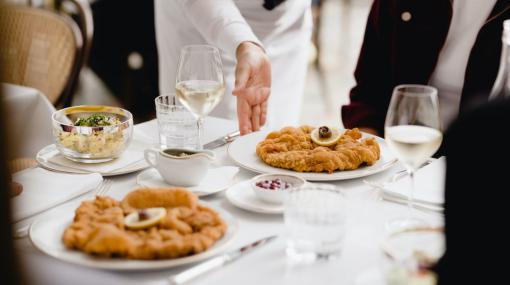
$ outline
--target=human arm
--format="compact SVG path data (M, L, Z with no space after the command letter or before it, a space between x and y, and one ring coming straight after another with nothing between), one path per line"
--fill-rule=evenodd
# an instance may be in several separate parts
M350 104L342 106L342 117L343 123L346 128L352 128L357 127L365 131L373 133L375 131L377 135L382 135L387 106L391 95L392 89L390 75L390 38L383 36L389 33L387 30L389 25L388 17L389 15L388 7L384 7L381 0L375 0L372 6L367 23L363 43L354 75L356 82L350 93Z
M271 65L269 59L260 47L250 42L245 42L240 45L237 51L237 61L235 77L235 88L233 93L237 98L237 111L239 123L239 127L242 135L255 131L265 124L267 115L267 101L270 95L271 89Z

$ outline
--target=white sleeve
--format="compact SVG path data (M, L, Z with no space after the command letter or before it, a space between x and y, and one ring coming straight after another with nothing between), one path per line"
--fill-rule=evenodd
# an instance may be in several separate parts
M180 0L183 7L188 18L207 41L220 49L224 52L234 57L238 46L241 42L248 41L253 42L262 47L263 46L250 27L242 15L233 0ZM176 1L174 0L166 0L169 1Z

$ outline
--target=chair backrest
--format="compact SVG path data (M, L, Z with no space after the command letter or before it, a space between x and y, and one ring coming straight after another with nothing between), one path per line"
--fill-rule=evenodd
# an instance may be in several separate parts
M54 105L66 100L76 81L80 68L80 55L82 48L82 38L78 27L75 22L64 16L46 10L22 6L0 5L0 59L0 64L3 68L0 74L0 81L32 87L37 89L44 93Z

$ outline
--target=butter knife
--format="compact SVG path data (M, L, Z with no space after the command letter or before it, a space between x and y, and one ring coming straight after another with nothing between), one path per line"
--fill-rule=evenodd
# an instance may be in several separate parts
M270 236L256 241L240 248L224 254L220 255L193 267L182 272L169 278L168 281L170 285L180 285L185 283L191 280L212 270L226 265L238 259L254 249L266 244L274 240L277 236Z
M225 136L221 137L210 142L204 145L203 148L211 150L224 145L227 143L231 142L237 137L241 134L240 133L239 131L235 131L235 132L230 133Z

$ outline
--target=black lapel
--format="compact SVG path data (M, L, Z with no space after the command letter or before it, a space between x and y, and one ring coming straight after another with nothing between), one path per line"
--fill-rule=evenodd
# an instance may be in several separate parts
M263 7L268 10L272 10L286 0L264 0L264 2Z

